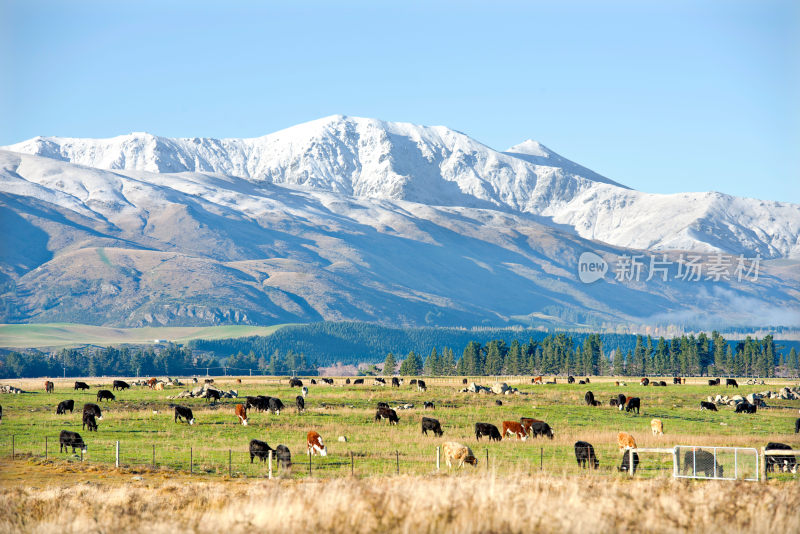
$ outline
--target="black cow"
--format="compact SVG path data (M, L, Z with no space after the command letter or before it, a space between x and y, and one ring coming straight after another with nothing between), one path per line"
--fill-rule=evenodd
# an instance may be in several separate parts
M0 406L0 421L2 421L2 406Z
M437 419L425 417L423 417L421 423L422 429L422 433L426 435L429 430L433 432L436 436L441 437L443 434L440 423Z
M587 383L583 380L581 380L577 383L580 385L584 385Z
M74 385L74 390L86 390L90 389L90 386L84 382L78 381L76 381Z
M87 452L87 447L79 433L65 430L60 431L60 452L64 452L65 448L72 447L72 453L75 453L75 449L77 448L81 449L84 453Z
M130 388L130 386L127 382L120 380L114 380L112 384L112 390L124 390Z
M377 409L379 410L384 409L388 409L390 408L387 402L378 402L377 405Z
M800 418L797 418L795 422L795 434L800 433ZM0 411L0 417L1 415L1 409Z
M585 400L586 404L590 406L594 406L595 399L594 398L593 392L589 391L587 391L585 395Z
M83 407L83 413L90 413L99 420L102 420L102 413L100 408L97 404L91 403L86 403Z
M263 462L268 458L269 452L273 450L266 442L255 439L252 439L249 444L249 452L252 464L255 457L257 457Z
M534 421L531 426L531 435L534 437L543 436L547 436L552 440L554 437L554 433L552 429L548 423L540 421Z
M503 403L502 401L498 399L499 400L495 400L495 404L502 407Z
M394 387L398 387L399 389L400 385L399 378L397 377L392 377L391 382L391 386Z
M333 379L327 378L322 378L321 380L325 383L329 385L333 385L334 382Z
M316 385L317 383L317 381L316 380L312 378L310 381L312 385Z
M462 384L465 385L469 384L468 383L468 380L465 378L462 379Z
M345 382L347 384L351 384L351 382L350 378L347 378Z
M652 381L651 383L650 381L650 386L654 386L657 387L661 386L661 383L657 381Z
M757 412L757 408L755 404L752 404L746 401L744 401L736 405L735 409L735 413L743 413L754 414Z
M210 378L208 378L204 380L205 385L206 384L210 384L214 383L214 379Z
M82 416L83 430L88 426L88 431L97 431L98 427L95 418L94 414L90 412L84 412Z
M724 478L724 470L722 466L716 462L713 454L698 448L697 450L687 450L684 456L684 460L683 473L685 474L691 470L694 476L701 472L707 477L711 477Z
M681 380L683 380L679 377L673 377L673 385L678 385L682 383Z
M488 436L490 440L501 441L501 435L498 429L495 425L488 423L479 423L475 423L475 435L478 440L483 436Z
M296 405L298 412L300 412L304 411L305 407L304 399L302 395L298 395L297 397L296 395Z
M398 425L399 419L394 409L381 407L376 411L375 421L379 421L382 419L388 419L390 424Z
M620 393L620 394L617 395L617 405L621 411L623 409L627 401L627 399L626 395Z
M589 384L590 382L590 381L589 377L587 377L584 379L586 384Z
M618 407L619 405L619 403L618 398L614 397L610 399L609 404L610 406L614 407Z
M212 400L212 404L216 404L220 400L222 395L221 391L216 389L210 388L205 391L204 397L206 401Z
M622 462L618 469L622 472L626 472L626 473L630 471L630 459L631 451L627 450L623 453ZM640 461L638 454L639 453L633 452L633 473L635 473Z
M426 383L422 380L418 380L417 383L417 387L419 391L426 391Z
M292 463L290 450L284 445L278 445L275 451L275 455L277 458L278 463L283 469L287 469L291 468Z
M734 386L732 387L738 388L738 384L736 380L728 378L727 380L726 378L726 388L729 386Z
M110 400L115 400L115 397L111 391L103 389L104 390L99 390L97 394L96 401L99 402L105 399L105 400L112 401Z
M179 418L191 425L195 424L194 423L194 419L192 411L190 408L183 406L175 406L174 411L174 420L177 424Z
M568 376L567 381L568 384L573 384L575 382L575 378L572 376Z
M274 414L279 415L281 410L284 409L284 405L281 400L275 397L269 397L269 411Z
M797 463L794 455L765 455L766 472L773 472L777 467L777 470L787 472L796 472L797 468ZM781 443L769 442L765 448L766 451L775 450L792 450L791 446Z
M435 408L434 402L430 401L424 401L423 406L424 409L428 409L428 408L432 409L436 409Z
M353 382L354 385L363 385L364 383L364 379L362 378L358 378L360 379L354 379Z
M659 385L663 387L667 387L667 382L665 381L659 381Z
M375 383L379 383L385 386L386 384L386 382L384 378L379 377L375 377L374 380Z
M290 387L303 387L303 383L300 379L296 378L290 378L289 383Z
M636 397L628 399L625 409L626 413L635 410L638 415L640 412L640 399Z
M709 379L708 381L708 385L711 386L719 386L721 382L721 379L719 378L715 378L717 379Z
M574 445L574 449L577 462L581 468L593 467L595 469L599 468L599 461L596 457L594 449L590 443L583 441L577 441Z
M73 413L74 405L74 401L71 399L65 400L60 402L57 407L56 414L60 415L65 414L68 409L70 413Z
M714 403L706 401L701 401L700 404L700 409L703 410L718 411L716 406Z
M409 383L410 386L416 385L417 383L417 379L411 379Z

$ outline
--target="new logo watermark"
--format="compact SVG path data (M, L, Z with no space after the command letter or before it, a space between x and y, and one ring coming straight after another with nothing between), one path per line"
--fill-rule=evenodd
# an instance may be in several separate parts
M719 254L707 256L680 254L677 259L670 259L666 254L658 255L643 255L619 255L613 263L614 278L618 281L646 282L656 278L664 282L673 281L685 281L689 282L706 281L717 282L734 280L740 282L744 280L758 281L761 257L745 258L744 255L734 256ZM580 255L578 263L578 276L581 282L588 284L603 278L609 269L609 264L598 254L586 251Z
M608 263L600 256L592 252L583 252L579 258L578 265L578 275L581 282L588 284L603 278L608 269Z

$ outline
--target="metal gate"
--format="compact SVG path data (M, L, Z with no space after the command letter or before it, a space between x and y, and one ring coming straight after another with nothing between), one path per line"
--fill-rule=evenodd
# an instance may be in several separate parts
M676 446L674 456L674 466L673 477L680 478L759 481L759 455L756 448L698 446Z

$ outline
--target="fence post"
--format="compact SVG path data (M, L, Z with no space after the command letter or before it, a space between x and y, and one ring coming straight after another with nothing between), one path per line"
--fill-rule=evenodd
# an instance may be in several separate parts
M399 475L399 451L396 450L396 474Z
M272 480L272 463L273 451L270 449L268 452L268 478Z
M120 442L116 440L115 445L115 467L118 468L120 467Z
M759 469L762 481L767 481L766 468L766 462L765 447L761 447L761 460L759 463Z
M229 451L229 477L232 477L232 452L230 448Z
M351 467L351 476L354 476L354 459L352 450L350 451ZM438 452L438 447L437 450Z
M309 460L309 464L308 462L309 470L309 477L313 476L312 475L312 456L310 452L310 450L308 456Z
M633 447L628 449L629 453L629 473L631 477L634 476L635 465L634 464L634 451Z
M438 445L436 448L436 467L437 471L440 470L440 448Z
M193 449L194 448L190 447L190 474L193 474Z

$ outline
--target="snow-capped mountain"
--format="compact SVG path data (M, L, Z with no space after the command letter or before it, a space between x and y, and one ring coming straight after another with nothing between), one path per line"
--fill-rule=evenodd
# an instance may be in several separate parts
M654 250L681 250L756 255L767 258L800 257L800 205L733 197L717 193L685 193L657 195L632 190L564 158L535 141L526 141L503 152L496 151L455 130L334 115L253 139L166 138L140 133L105 139L39 137L4 148L11 151L41 156L101 169L146 171L154 173L202 172L243 178L257 184L270 183L339 194L362 199L402 200L434 206L452 206L495 209L536 216L540 222L571 231L582 237L621 247Z

